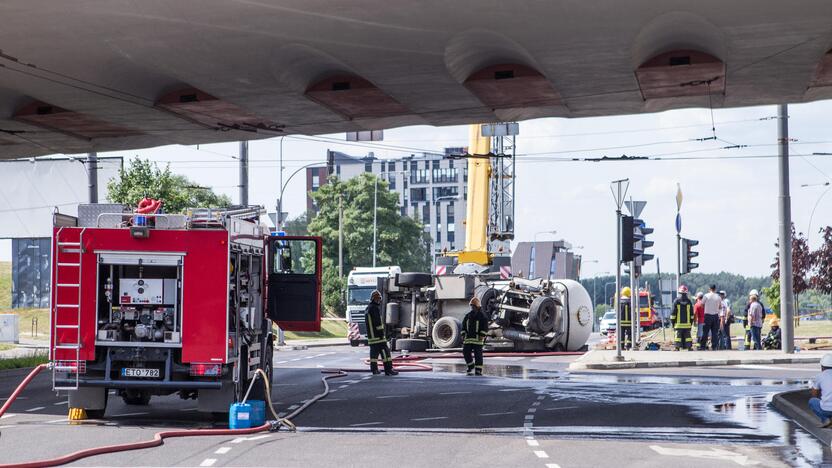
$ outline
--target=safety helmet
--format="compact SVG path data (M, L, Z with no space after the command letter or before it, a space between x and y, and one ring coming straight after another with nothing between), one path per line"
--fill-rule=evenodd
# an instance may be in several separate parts
M704 293L700 291L698 292L697 292L696 296L699 300L700 299L704 297Z
M681 285L680 287L679 285L678 292L680 294L688 294L689 291L686 285Z
M775 316L772 320L771 318L771 326L774 327L779 327L780 325L780 319L776 317Z
M469 304L470 306L477 307L481 307L481 303L479 298L475 297L474 297L470 300Z
M832 353L827 353L822 356L820 363L822 367L827 367L832 368Z
M621 291L621 296L629 298L631 297L631 289L628 287L624 287Z
M720 290L719 293L719 295L725 296L726 295L726 291L724 290Z
M380 292L381 291L376 290L374 290L371 294L370 298L372 302L379 301L383 298Z
M749 296L755 296L759 297L759 293L758 290L754 289L753 289L749 292Z

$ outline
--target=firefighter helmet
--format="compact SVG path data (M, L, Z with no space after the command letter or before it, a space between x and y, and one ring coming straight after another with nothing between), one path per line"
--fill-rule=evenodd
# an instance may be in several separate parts
M631 296L631 289L628 287L623 287L621 291L621 296L628 298L632 297Z
M477 307L481 307L481 302L479 298L475 297L474 297L470 300L469 304L470 306Z
M678 292L680 294L688 294L689 291L686 285L681 285L680 287L679 285Z
M375 290L371 293L371 297L370 298L372 302L374 302L381 301L382 297L381 293L377 290Z

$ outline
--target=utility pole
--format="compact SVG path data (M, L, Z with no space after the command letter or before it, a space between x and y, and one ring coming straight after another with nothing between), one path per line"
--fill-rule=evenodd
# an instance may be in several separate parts
M629 179L622 179L611 182L611 189L616 205L616 223L617 235L616 242L617 256L616 260L615 285L616 289L614 293L614 309L617 316L620 314L620 300L621 278L622 238L622 230L621 221L622 217L621 208L623 205L629 185ZM616 360L623 360L621 345L622 344L621 333L621 322L618 318L616 321Z
M373 257L372 262L372 266L376 268L377 248L377 202L378 180L378 176L375 176L374 191L373 223L373 240L372 253Z
M780 301L782 336L782 350L788 354L794 353L794 325L793 321L794 313L792 241L791 234L791 207L789 183L789 162L788 107L785 103L778 106L779 178L779 259L780 287Z
M97 152L89 152L86 163L87 167L89 192L88 199L89 203L98 203L98 179Z
M248 206L248 184L249 180L248 173L248 141L240 141L239 162L239 176L240 198L240 205L244 206ZM278 219L280 215L278 211Z

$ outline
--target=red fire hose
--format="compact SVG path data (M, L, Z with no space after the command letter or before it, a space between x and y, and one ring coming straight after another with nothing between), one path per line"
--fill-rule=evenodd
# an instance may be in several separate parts
M0 417L2 417L18 396L37 374L48 366L45 364L40 364L31 371L25 379L21 382L2 407L0 407Z

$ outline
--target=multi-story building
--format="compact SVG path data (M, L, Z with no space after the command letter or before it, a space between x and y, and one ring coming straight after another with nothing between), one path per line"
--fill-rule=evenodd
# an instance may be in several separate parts
M463 159L457 160L446 158L445 155L466 153L468 148L445 148L445 154L426 153L416 154L394 159L379 159L371 152L362 157L351 156L340 152L331 152L328 159L332 164L332 172L342 180L347 180L364 173L372 173L387 181L391 190L399 193L399 204L402 215L410 216L422 223L434 242L434 255L445 250L451 251L463 249L465 240L465 222L467 195L467 161ZM307 212L311 216L319 210L309 194L316 191L327 182L327 166L307 167Z
M562 240L556 241L519 242L515 248L511 260L512 272L516 275L531 279L539 278L558 279L580 280L581 256L575 254L571 251L572 245Z

